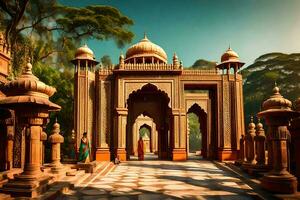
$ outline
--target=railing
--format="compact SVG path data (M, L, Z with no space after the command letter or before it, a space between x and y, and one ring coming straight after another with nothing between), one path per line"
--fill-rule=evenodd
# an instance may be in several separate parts
M122 65L119 65L119 70L124 70L141 71L167 71L180 70L180 67L178 66L174 66L173 64L159 63L139 63L135 64L131 63L126 63Z
M113 69L114 71L115 66L112 65L106 68L100 68L99 70L99 74L102 75L109 75L113 74Z
M190 69L187 69L183 70L182 74L185 75L216 75L220 74L218 69L206 69L208 70L201 69L203 70L196 69L188 70Z
M145 64L140 63L136 64L130 63L126 63L126 64L114 66L113 65L106 68L100 68L99 70L99 74L102 75L108 75L113 74L113 70L118 70L123 71L121 70L128 71L170 71L181 70L183 75L216 75L220 74L220 70L218 69L182 69L180 66L175 68L173 64L158 63L152 64L145 63Z

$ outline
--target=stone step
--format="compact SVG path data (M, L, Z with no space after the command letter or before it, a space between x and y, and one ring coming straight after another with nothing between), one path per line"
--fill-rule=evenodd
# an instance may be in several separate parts
M102 177L106 175L115 168L115 165L111 162L103 162L101 166L96 172L96 173L89 175L91 176L87 178L82 182L81 186L85 187L92 182L97 178Z

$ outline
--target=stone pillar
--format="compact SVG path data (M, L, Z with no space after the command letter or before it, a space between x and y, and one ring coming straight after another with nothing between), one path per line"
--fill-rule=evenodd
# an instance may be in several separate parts
M259 120L256 126L256 136L254 137L255 143L256 161L257 161L256 166L259 167L265 167L265 160L266 162L265 155L265 143L266 139L262 123L261 124Z
M6 193L11 193L12 196L21 196L34 197L43 192L47 189L47 184L50 179L50 177L42 172L40 168L41 166L41 153L40 149L42 128L43 122L43 118L49 117L47 113L30 113L17 113L16 116L18 116L20 124L26 127L25 130L25 163L23 171L20 175L16 175L14 179L3 185L2 191Z
M65 142L63 136L60 135L60 127L59 123L55 122L53 126L52 133L49 137L49 142L52 144L51 149L51 161L52 159L51 168L51 172L54 173L59 173L63 170L63 166L60 161L61 159L61 143Z
M46 130L46 126L49 122L49 118L46 118L44 119L43 130L41 134L41 145L40 143L41 149L41 164L42 168L45 161L45 147L44 142L47 141L47 135L45 131Z
M41 165L42 167L45 161L45 147L44 142L47 141L47 136L46 132L42 131L41 136L41 145L40 143L41 149L40 147L41 151Z
M14 136L14 122L13 118L10 118L5 120L6 121L7 131L6 155L6 170L11 170L13 167L13 154Z
M273 163L272 170L262 178L262 187L270 191L278 193L295 193L297 190L297 179L287 171L288 163L288 157L287 142L289 134L290 134L288 128L290 121L290 119L299 116L299 113L291 110L292 104L288 99L283 98L279 92L279 88L276 86L273 90L273 94L270 98L263 102L262 107L263 111L257 114L259 118L260 117L264 117L265 121L268 126L268 136L271 142L272 148L272 152Z
M180 109L172 109L173 132L173 141L172 147L173 145L172 156L172 160L177 161L182 161L187 159L186 146L186 115L181 112L180 113Z
M115 136L115 156L121 161L126 161L126 149L125 151L126 145L126 131L127 121L128 109L126 108L116 108L115 125L115 131L116 129Z
M253 117L251 117L251 122L249 123L248 130L245 136L245 152L246 160L243 166L248 167L249 165L253 165L255 162L255 148L254 144L255 128L255 124L253 122Z
M16 175L6 183L3 186L0 190L6 193L10 193L13 197L17 196L36 197L40 194L46 191L50 177L42 172L40 168L41 164L41 140L42 126L44 123L45 118L49 117L49 111L55 111L60 110L61 107L49 101L49 97L55 93L56 89L45 84L32 74L32 66L29 62L24 68L22 74L16 79L7 83L1 88L7 97L0 100L0 106L3 107L14 110L18 124L23 131L24 129L25 145L25 162L23 171L20 175Z

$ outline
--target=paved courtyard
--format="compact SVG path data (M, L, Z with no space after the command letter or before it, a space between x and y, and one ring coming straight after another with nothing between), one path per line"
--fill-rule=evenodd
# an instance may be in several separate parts
M233 199L242 200L252 199L250 194L254 191L242 182L234 175L217 167L214 163L204 160L192 160L185 162L161 161L131 161L122 163L106 176L100 177L95 176L94 180L71 191L62 198L65 199L91 199L95 200L99 199L113 199L117 200L126 199L150 200L163 199Z

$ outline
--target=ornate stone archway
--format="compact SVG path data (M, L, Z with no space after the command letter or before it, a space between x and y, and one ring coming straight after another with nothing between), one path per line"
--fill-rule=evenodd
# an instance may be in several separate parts
M128 111L126 125L126 140L127 160L131 154L136 152L134 149L136 145L135 140L131 138L137 138L136 134L137 130L137 124L135 127L136 120L140 115L147 116L150 118L152 118L156 128L157 134L157 145L158 154L160 159L165 159L170 158L170 148L171 150L170 142L171 138L170 123L171 119L169 103L171 101L166 93L158 89L155 85L151 84L145 84L142 88L135 91L129 95L129 99L127 101L127 107ZM152 132L155 133L155 131Z
M137 142L139 138L139 131L143 126L147 126L150 131L150 152L152 152L157 153L158 149L158 133L157 131L155 121L154 123L153 119L146 115L140 114L136 119L133 125L132 132L132 146L131 155L133 155L137 156Z

